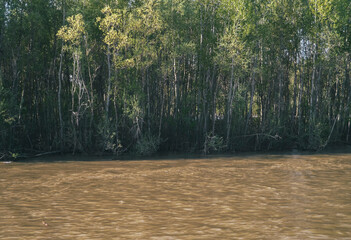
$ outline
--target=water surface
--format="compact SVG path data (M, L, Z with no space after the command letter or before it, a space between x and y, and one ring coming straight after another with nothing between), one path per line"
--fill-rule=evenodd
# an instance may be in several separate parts
M166 159L135 161L81 161L18 163L0 163L0 239L200 239L351 239L351 154L324 154L322 155L265 155L222 157L200 159Z

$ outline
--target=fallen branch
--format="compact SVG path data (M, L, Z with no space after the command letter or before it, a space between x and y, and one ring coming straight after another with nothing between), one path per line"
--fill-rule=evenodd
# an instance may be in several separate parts
M319 147L317 151L321 151L322 150L327 146L329 142L335 126L336 122L339 117L339 115L337 115L334 120L334 122L328 137L325 143Z
M233 137L236 138L247 137L251 137L256 136L256 137L260 136L264 136L272 138L276 140L278 140L282 139L278 134L274 135L275 136L269 134L261 133L256 133L254 134L244 135Z
M60 153L62 151L52 151L48 152L43 152L36 154L28 154L24 153L22 154L14 153L8 152L10 153L0 153L0 160L4 158L5 159L12 159L13 161L26 159L39 157L48 155Z
M32 157L38 157L48 155L60 153L62 151L52 151L50 152L46 152L37 154Z

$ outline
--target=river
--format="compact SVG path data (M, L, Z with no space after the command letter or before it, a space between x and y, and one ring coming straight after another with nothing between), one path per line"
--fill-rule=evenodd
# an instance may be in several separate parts
M186 239L351 239L351 154L339 154L302 155L282 154L244 155L201 158L168 158L153 160L123 161L107 161L103 159L98 161L71 161L66 157L61 161L13 162L0 162L0 239Z

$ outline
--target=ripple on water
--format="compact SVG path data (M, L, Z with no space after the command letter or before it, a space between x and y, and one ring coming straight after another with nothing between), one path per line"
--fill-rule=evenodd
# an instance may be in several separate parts
M111 162L75 162L20 164L4 164L0 178L0 214L0 239L147 239L351 239L351 174L351 155L265 155L212 159L172 160ZM41 221L48 223L47 228Z

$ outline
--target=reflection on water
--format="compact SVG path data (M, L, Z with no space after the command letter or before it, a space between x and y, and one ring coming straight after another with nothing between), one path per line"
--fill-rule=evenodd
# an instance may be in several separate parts
M109 161L30 163L0 163L0 239L351 239L351 155L345 154L327 155L269 155L243 156L203 159L195 159L128 161Z

